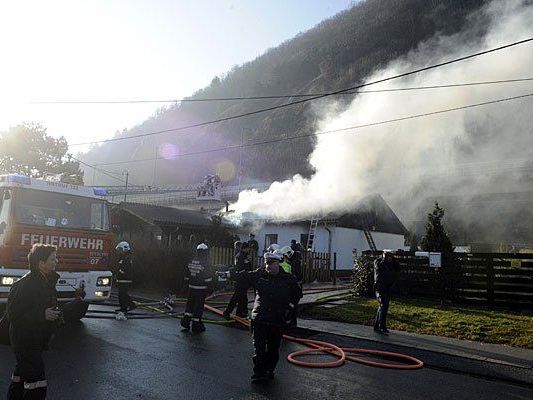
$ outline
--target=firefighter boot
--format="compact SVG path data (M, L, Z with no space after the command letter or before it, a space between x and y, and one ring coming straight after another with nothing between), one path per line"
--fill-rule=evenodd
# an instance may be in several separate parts
M12 382L8 389L8 391L7 400L21 400L23 399L24 391L24 386L23 382Z
M25 389L23 400L42 400L46 399L47 389L46 387L38 387L40 388L30 389L31 390Z
M192 326L192 331L197 333L202 332L204 332L206 329L202 321L193 321Z
M190 329L191 316L185 315L182 319L180 323L184 331L189 331Z
M251 380L253 384L254 383L266 381L269 379L270 379L268 373L264 372L256 372L251 376Z

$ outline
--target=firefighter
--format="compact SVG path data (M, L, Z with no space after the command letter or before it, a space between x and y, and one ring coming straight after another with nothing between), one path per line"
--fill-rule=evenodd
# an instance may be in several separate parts
M237 316L245 318L248 316L248 300L247 291L248 287L244 287L240 282L236 282L234 292L223 314L226 319L230 319L230 316L236 306L237 307L236 314ZM235 265L234 272L251 271L252 269L252 265L250 261L249 254L250 247L247 242L241 243L240 249L235 258Z
M30 272L13 284L8 298L6 314L9 325L9 334L11 346L16 358L16 366L12 376L12 382L8 390L7 400L28 399L46 399L47 383L42 355L43 350L47 350L57 323L61 318L61 313L57 307L57 295L55 287L59 276L55 271L57 263L56 247L50 245L34 244L29 253L28 258Z
M259 247L259 245L253 233L250 233L249 236L248 245L250 249L249 251L249 255L252 263L252 269L255 269L257 265L257 259Z
M133 266L132 253L131 248L128 242L124 241L118 243L115 249L119 252L119 257L116 268L116 281L119 292L119 302L120 308L117 313L116 318L118 320L127 320L126 313L137 307L129 295L128 291L132 283Z
M251 272L242 272L237 275L237 280L247 287L253 286L257 292L251 319L251 327L253 335L253 342L255 353L253 357L254 373L251 378L253 383L274 378L274 371L279 359L279 350L283 332L291 318L295 305L303 295L296 279L293 275L285 273L279 264L282 258L279 254L269 252L264 254L265 267Z
M239 240L238 240L234 242L234 258L240 252L243 242Z
M283 259L280 263L280 267L287 273L292 273L292 267L290 263L290 259L293 255L293 250L289 247L291 246L285 246L273 252L281 255Z
M267 247L266 252L271 253L272 253L277 250L279 250L281 246L280 245L276 243L272 243Z
M374 289L379 305L376 316L374 326L374 331L381 333L388 334L389 332L386 326L386 319L390 302L392 287L397 279L397 275L400 269L399 263L396 259L392 250L387 250L383 250L383 255L375 260L374 265Z
M212 274L212 269L209 262L209 255L208 246L204 243L200 243L196 249L196 256L188 266L187 275L185 278L189 285L189 292L183 319L181 321L181 325L186 332L191 328L190 324L192 319L192 332L204 332L206 329L202 321L202 317L206 296L213 279Z
M299 269L295 268L293 269L293 259L298 257L297 253L293 250L291 246L285 246L275 252L281 252L284 258L280 265L284 270L285 272L290 273L294 275L298 282L299 287L302 288L302 284L301 282L302 278L301 269L301 263L294 263L296 265L300 268ZM289 325L290 328L293 328L297 326L298 307L298 303L296 301L294 311L291 316L291 319Z
M303 282L302 259L302 248L301 244L297 242L293 239L290 246L293 251L293 254L290 259L292 273L296 276L298 282Z

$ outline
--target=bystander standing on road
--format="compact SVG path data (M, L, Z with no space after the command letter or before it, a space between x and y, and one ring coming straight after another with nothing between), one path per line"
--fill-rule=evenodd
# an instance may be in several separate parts
M389 333L386 325L386 321L390 302L392 287L396 281L400 266L393 253L392 250L383 250L383 255L374 261L374 290L379 304L374 325L374 331L382 333Z

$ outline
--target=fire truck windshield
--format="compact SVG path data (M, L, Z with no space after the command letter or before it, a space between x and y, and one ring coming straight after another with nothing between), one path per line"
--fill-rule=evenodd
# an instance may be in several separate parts
M107 207L107 203L100 199L77 196L59 193L20 188L14 190L15 200L15 218L18 223L37 226L42 226L71 229L78 229L104 231L109 231L109 220Z

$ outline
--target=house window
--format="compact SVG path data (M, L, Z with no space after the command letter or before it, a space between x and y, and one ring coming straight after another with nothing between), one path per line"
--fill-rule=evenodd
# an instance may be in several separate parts
M266 234L265 237L265 244L264 249L266 250L271 244L278 243L278 235L276 234Z
M300 243L305 250L307 247L308 238L308 234L300 234Z

